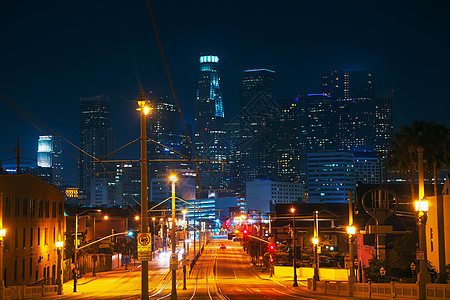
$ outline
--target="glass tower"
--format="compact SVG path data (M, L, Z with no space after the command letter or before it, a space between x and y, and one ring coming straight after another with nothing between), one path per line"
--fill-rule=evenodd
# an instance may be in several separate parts
M39 136L38 141L37 164L39 168L39 176L45 181L58 187L62 187L62 172L61 157L62 153L60 145L61 141L59 137L49 136Z
M80 148L96 158L101 158L113 151L113 130L110 126L109 103L109 98L102 96L97 96L93 97L84 97L80 98ZM114 201L110 195L106 186L108 182L112 181L109 176L106 176L107 171L99 164L94 164L92 158L83 152L80 152L78 168L79 172L80 195L85 198L85 205L100 206L112 205Z
M219 57L212 55L205 55L200 57L200 71L198 81L198 86L196 103L195 108L194 135L194 145L197 158L201 159L218 160L226 160L227 156L227 149L225 125L222 92L220 85L219 62ZM224 188L225 185L223 173L220 173L222 166L221 162L213 161L199 164L201 171L210 171L210 176L202 179L201 186L206 187Z

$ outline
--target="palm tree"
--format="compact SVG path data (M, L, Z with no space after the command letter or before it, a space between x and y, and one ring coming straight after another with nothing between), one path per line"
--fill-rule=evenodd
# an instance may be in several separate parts
M424 158L428 165L428 168L433 170L435 195L438 196L437 187L438 171L450 164L450 131L443 125L438 125L433 122L419 121L413 121L411 126L405 125L401 126L398 132L394 134L394 139L389 146L389 153L387 159L387 165L389 169L400 174L406 180L408 180L411 186L411 194L414 199L415 194L414 187L414 181L417 168L417 147L421 145L424 149Z

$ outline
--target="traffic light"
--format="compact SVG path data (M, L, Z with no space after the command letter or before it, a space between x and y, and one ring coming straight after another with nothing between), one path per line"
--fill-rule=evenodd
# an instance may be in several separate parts
M136 233L132 231L128 231L127 234L128 237L133 237L135 234Z
M274 253L276 249L276 245L274 243L270 243L268 246L268 250L270 254L274 254Z
M243 234L243 239L246 240L248 236L248 230L246 227L245 230L244 228L242 232Z

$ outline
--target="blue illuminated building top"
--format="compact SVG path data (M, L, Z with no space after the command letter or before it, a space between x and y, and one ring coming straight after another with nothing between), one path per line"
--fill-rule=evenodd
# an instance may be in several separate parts
M244 70L244 72L254 72L265 71L273 73L275 73L275 71L267 69L247 69L249 70Z
M201 56L200 59L200 63L218 63L218 60L219 62L218 56L213 56L209 55L207 56Z

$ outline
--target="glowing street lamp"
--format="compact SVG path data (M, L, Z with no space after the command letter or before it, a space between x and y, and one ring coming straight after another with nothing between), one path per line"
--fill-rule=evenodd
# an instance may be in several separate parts
M147 100L144 92L142 86L141 86L138 99L136 101L139 107L137 109L140 113L140 128L141 138L140 136L141 156L140 162L141 168L141 233L148 233L148 201L147 178L147 166L148 162L147 155L147 134L146 117L150 112L152 108L150 106ZM141 299L148 299L148 264L147 260L143 260L141 268Z
M3 201L0 201L0 270L1 270L3 270L3 260L4 242L4 238L6 235L6 229L2 228L3 216L3 205L4 207ZM1 271L0 274L0 296L2 300L3 298L4 280L3 275L4 275L3 271ZM0 199L3 200L3 193L0 193Z
M313 291L317 291L316 290L317 281L319 281L319 269L318 250L319 239L318 236L318 211L314 211L314 236L312 240L314 245L314 267L313 286Z
M62 249L64 245L64 242L60 241L58 241L57 243L56 241L57 255L57 277L56 281L57 287L57 294L60 295L62 294L62 281L61 277L62 269L61 264L62 254L61 256Z
M292 243L293 247L293 260L294 278L293 287L298 287L297 277L296 268L296 242L295 244L296 236L295 217L295 212L296 210L293 206L290 210L290 211L293 215L293 239Z
M175 174L171 174L169 178L172 184L172 193L171 197L172 201L172 222L171 235L172 253L170 261L170 268L172 272L172 287L171 298L172 300L177 299L176 282L177 284L176 275L176 271L178 267L178 256L176 252L176 243L175 234L176 220L175 193L175 184L177 180L177 178Z
M75 233L74 242L75 246L74 257L74 266L73 271L74 279L73 292L77 292L77 286L76 288L77 283L78 269L77 259L78 239L78 220L80 216L87 212L93 211L100 212L102 211L99 209L88 209L76 215L75 216ZM95 238L95 232L94 234L94 240ZM94 224L95 226L95 221Z

